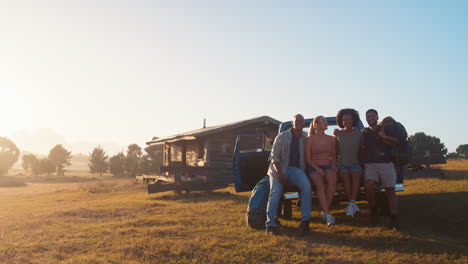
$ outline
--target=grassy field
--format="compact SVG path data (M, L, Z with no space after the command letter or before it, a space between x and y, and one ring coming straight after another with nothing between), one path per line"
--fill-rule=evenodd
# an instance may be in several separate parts
M402 228L400 232L389 230L384 227L369 227L366 202L359 202L363 213L354 218L345 217L344 210L345 204L337 204L332 213L337 217L337 225L328 228L318 220L319 208L314 204L311 235L300 237L296 230L300 214L296 207L291 221L283 221L284 235L277 237L265 236L263 230L255 230L247 228L244 221L246 206L250 193L236 193L230 188L209 192L193 193L176 196L171 192L148 195L145 186L126 179L100 179L55 184L68 184L66 188L61 187L53 188L51 183L29 183L26 187L0 188L0 263L425 263L468 263L468 186L465 178L468 174L468 162L449 161L447 165L437 167L444 171L444 176L437 178L418 178L405 181L406 191L398 196ZM28 192L21 192L25 188L30 188Z

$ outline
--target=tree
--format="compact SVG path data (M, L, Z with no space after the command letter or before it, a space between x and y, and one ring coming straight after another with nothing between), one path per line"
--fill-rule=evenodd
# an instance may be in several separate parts
M110 158L109 163L109 172L115 176L119 176L123 175L125 171L124 167L126 158L124 154L122 153L123 152L119 153Z
M10 140L6 138L2 137L0 137L0 176L2 176L6 175L8 171L17 161L19 157L19 150L15 144Z
M107 159L108 157L105 152L101 147L102 146L97 146L90 155L90 160L89 166L91 174L92 173L98 173L101 177L103 172L104 173L108 171L108 164Z
M22 166L26 174L29 170L32 177L33 174L33 171L32 166L33 168L33 163L37 162L37 159L35 155L31 154L30 154L23 155L23 159L22 157L23 163L22 161Z
M37 159L35 160L31 163L31 174L35 176L42 174L41 161L42 160ZM54 168L55 170L55 167Z
M461 158L459 154L455 152L450 152L452 153L448 153L445 157L447 159L459 159Z
M458 154L461 159L468 159L468 144L462 144L464 145L459 145L456 149L456 153Z
M125 164L125 168L127 172L131 177L135 177L140 171L140 161L142 154L141 146L140 148L137 144L132 144L128 146L127 155Z
M61 144L59 144L50 150L48 158L55 164L57 176L64 176L63 168L66 166L71 165L70 161L71 157L71 152L67 151Z
M147 175L152 174L157 172L157 163L148 155L143 155L141 158L140 168L142 173Z
M447 153L447 149L440 139L436 137L428 135L422 132L418 132L409 137L413 145L413 155L412 162L420 164L426 164L426 168L430 168L430 164L435 164L444 163L445 160L444 157Z
M36 167L32 167L34 168L32 169L37 171L37 174L42 174L46 173L48 176L55 171L56 171L57 166L55 162L48 158L43 158L37 161L35 165ZM62 174L61 176L63 176L63 171ZM58 173L57 176L59 176Z

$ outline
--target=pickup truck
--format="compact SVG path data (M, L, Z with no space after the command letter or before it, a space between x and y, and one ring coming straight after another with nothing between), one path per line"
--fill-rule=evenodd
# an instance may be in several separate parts
M233 169L235 188L236 192L252 191L255 186L262 178L266 176L270 161L269 159L273 141L264 130L255 130L253 131L246 131L242 132L237 136L233 159ZM281 214L280 216L286 219L290 219L292 215L292 201L297 200L299 197L297 190L285 190L279 211ZM388 215L388 210L383 188L380 188L377 195L377 199L378 205L381 209L381 215ZM402 168L396 168L397 172L397 176L396 192L404 191L403 178L406 170L403 166ZM334 201L337 202L345 198L344 190L338 176L338 185ZM325 117L329 125L328 131L332 131L338 127L335 117ZM292 121L280 123L279 129L279 133L283 132L292 127ZM359 197L360 201L365 199L364 185L364 177L362 177L361 184L361 192ZM305 119L306 127L303 129L306 136L309 128L312 123L313 118ZM360 120L357 128L360 130L365 128Z

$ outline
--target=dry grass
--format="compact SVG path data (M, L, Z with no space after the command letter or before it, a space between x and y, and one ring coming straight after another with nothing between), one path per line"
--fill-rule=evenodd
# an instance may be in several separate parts
M14 187L21 187L26 186L26 183L22 181L14 179L2 178L0 178L0 188L5 188L5 187L9 188Z
M437 168L445 170L456 171L467 171L468 169L468 159L466 160L447 160L447 164L437 165L433 165L434 168Z
M363 213L354 218L344 216L344 203L333 209L338 225L328 228L316 219L320 209L316 205L313 212L312 233L302 238L296 231L300 214L296 207L291 221L283 221L285 235L278 237L266 237L263 231L249 229L245 226L244 215L249 193L234 194L232 188L211 192L197 192L175 196L171 192L147 195L145 185L135 185L132 180L121 180L94 182L78 182L75 189L37 194L3 195L0 204L0 262L9 263L425 263L468 263L468 246L467 214L468 202L464 179L431 179L406 180L406 191L399 196L402 225L402 232L391 231L383 227L368 227L367 203L359 202Z

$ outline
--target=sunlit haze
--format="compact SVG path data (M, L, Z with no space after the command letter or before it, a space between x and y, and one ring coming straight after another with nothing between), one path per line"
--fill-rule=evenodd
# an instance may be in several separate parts
M266 115L282 121L289 120L296 112L310 118L317 115L334 116L340 108L352 107L358 110L363 120L365 111L370 108L378 109L381 119L389 114L404 124L410 134L421 131L440 138L451 153L459 144L468 144L468 125L464 120L468 113L466 105L468 97L468 4L462 1L358 1L184 1L0 1L0 85L2 101L0 105L0 136L10 137L22 150L45 153L56 144L65 144L74 153L88 153L99 143L112 155L133 142L142 146L154 136L166 136L202 127L204 117L210 126Z

